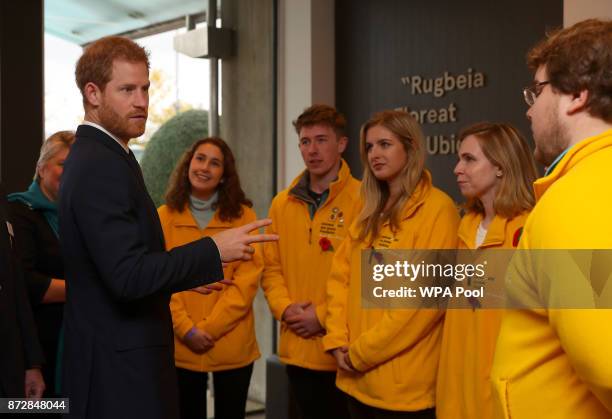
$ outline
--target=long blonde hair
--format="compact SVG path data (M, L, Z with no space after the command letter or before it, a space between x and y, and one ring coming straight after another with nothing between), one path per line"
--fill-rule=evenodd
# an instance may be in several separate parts
M496 213L506 218L511 218L525 211L531 210L535 204L535 200L532 185L537 177L537 171L531 150L518 130L509 124L501 123L480 122L464 128L459 135L459 142L472 135L476 138L485 156L492 164L500 169L502 174L493 205ZM466 211L484 214L484 207L479 198L470 198L465 204Z
M389 220L392 232L400 230L400 213L404 205L414 191L424 174L425 156L423 142L423 133L417 121L407 112L392 110L385 110L375 114L362 126L360 134L360 153L364 171L361 189L361 195L363 207L357 221L361 228L359 239L364 240L368 239L371 244L377 236L383 223ZM407 161L400 175L401 183L401 195L386 212L384 209L389 198L389 188L387 182L378 180L373 173L369 165L366 147L366 137L368 130L375 126L384 127L399 138L407 155Z

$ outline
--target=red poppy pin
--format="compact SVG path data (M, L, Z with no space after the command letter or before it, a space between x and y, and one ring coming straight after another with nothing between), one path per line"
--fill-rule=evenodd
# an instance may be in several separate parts
M334 251L334 249L331 241L326 237L321 237L319 241L319 244L323 252L331 251Z
M517 247L523 232L523 227L520 227L520 228L516 230L513 236L513 240L512 243L513 247Z

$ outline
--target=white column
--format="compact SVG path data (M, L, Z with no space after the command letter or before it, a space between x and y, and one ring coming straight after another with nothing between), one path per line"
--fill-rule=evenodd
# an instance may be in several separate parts
M612 0L564 0L564 27L568 27L580 21L590 18L612 19Z
M278 12L278 160L278 190L285 188L304 166L297 147L298 141L292 122L307 107L315 103L322 103L335 106L335 54L334 19L335 2L331 0L280 0Z

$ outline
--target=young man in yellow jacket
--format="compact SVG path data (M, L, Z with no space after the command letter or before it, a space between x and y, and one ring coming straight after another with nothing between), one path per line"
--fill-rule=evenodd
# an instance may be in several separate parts
M336 360L324 351L321 340L325 333L326 283L334 253L346 235L349 226L358 212L359 182L351 176L349 166L340 158L348 140L345 134L346 122L345 117L332 107L324 105L313 105L305 110L294 123L299 139L299 148L307 169L292 182L289 188L282 191L273 199L269 214L272 224L267 231L279 234L279 242L264 248L265 265L262 286L272 312L276 319L282 322L279 349L280 360L287 365L289 383L303 419L330 417L342 419L348 417L345 400L342 394L335 386Z
M612 181L612 106L610 100L612 85L612 21L588 20L550 35L528 53L529 66L535 70L534 84L524 91L536 147L535 157L547 167L546 175L535 182L534 187L537 203L526 222L519 249L612 249L612 196L609 192ZM595 419L612 417L612 363L608 360L612 349L612 312L610 302L601 300L606 291L606 283L598 284L589 273L595 262L581 273L565 274L572 257L558 258L555 263L559 268L553 276L544 273L551 267L538 263L538 252L534 251L526 258L537 262L520 265L508 291L512 301L522 304L524 309L507 311L503 317L491 376L496 399L496 417L519 419L565 419L584 418Z

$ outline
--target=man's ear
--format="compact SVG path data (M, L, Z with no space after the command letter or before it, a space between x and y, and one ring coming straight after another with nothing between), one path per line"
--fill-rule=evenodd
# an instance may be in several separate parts
M338 138L339 148L340 153L343 153L345 150L347 146L348 142L348 137L344 136Z
M42 165L37 164L36 166L35 175L39 177L37 178L42 178L44 176L42 172L44 171L44 166Z
M585 89L571 95L571 99L567 108L567 114L572 115L576 113L581 111L586 110L587 103L590 95L588 90Z
M98 86L92 82L88 82L84 88L84 95L86 100L91 106L96 107L100 106L101 100L102 92Z

